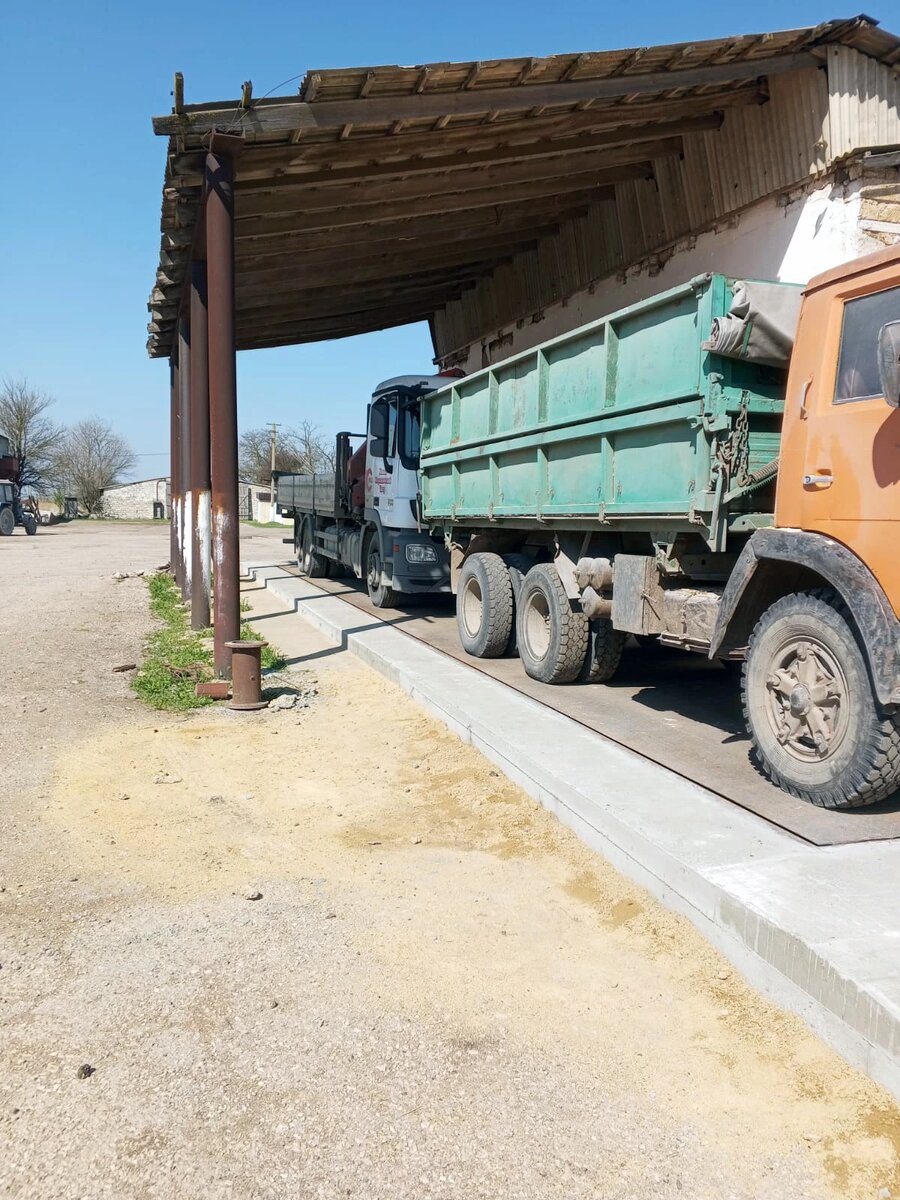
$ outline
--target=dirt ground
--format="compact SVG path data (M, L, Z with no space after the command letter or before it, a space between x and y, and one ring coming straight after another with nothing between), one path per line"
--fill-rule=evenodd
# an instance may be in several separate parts
M195 1197L528 1198L775 1200L900 1198L900 1113L883 1091L844 1064L793 1018L761 999L692 929L583 848L569 832L399 692L251 589L255 625L290 654L293 682L317 680L319 696L308 709L238 716L219 709L167 716L144 709L114 665L137 661L149 623L143 580L112 581L112 572L151 569L167 557L167 537L157 528L81 523L0 541L4 812L0 896L0 1194L18 1197ZM267 538L281 558L279 531L251 530L250 558Z

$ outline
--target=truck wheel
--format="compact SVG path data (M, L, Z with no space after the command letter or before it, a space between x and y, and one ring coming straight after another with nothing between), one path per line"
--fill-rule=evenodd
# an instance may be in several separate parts
M611 620L604 618L589 621L588 644L585 661L578 678L581 682L604 683L611 679L617 671L628 634L613 627Z
M873 695L863 654L843 600L832 590L826 588L788 595L775 602L761 617L750 638L743 675L744 716L764 772L783 790L808 802L830 809L849 809L874 803L896 792L900 778L900 718L881 710Z
M364 558L365 565L367 589L370 601L377 608L391 608L397 606L399 594L390 586L383 583L383 563L380 546L380 537L376 534L370 534L367 540Z
M580 609L574 608L553 564L546 563L533 566L523 581L519 597L516 625L519 654L526 672L530 677L546 683L563 683L575 680L584 666L588 644L588 621Z
M9 536L13 534L15 526L15 522L14 515L10 507L0 509L0 535L5 536Z
M30 513L23 514L22 523L27 535L32 536L36 534L37 530L37 522L35 516Z
M522 584L526 575L534 564L534 560L522 553L515 553L502 556L507 567L513 595L513 616L510 634L504 653L506 656L514 657L518 655L515 612Z
M301 545L298 563L301 573L311 578L321 578L326 576L328 567L328 560L313 549L313 532L311 520L306 519L303 524L301 538Z
M456 608L457 625L460 642L467 653L477 658L493 658L503 656L508 644L513 624L513 588L508 567L499 555L489 552L478 552L468 557L463 564L458 581Z

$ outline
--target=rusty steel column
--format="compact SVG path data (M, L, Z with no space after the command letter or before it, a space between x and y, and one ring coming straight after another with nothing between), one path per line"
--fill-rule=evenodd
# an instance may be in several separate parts
M178 357L178 338L174 344L172 359L172 388L171 453L170 472L171 480L171 515L172 533L171 566L173 578L180 589L183 582L183 563L181 549L181 490L182 486L181 473L181 387Z
M191 265L190 321L191 345L190 429L191 433L190 480L192 498L191 555L191 627L196 630L207 628L210 622L211 553L210 502L210 445L207 298L207 274L205 261L194 261Z
M178 538L175 515L176 465L178 454L177 444L178 422L178 385L176 359L174 349L169 359L170 373L170 453L169 498L170 548L170 566L173 576L177 576L177 552Z
M231 652L226 643L240 639L239 582L238 450L234 308L234 203L232 162L230 156L209 152L206 161L206 235L208 299L208 363L210 430L212 551L214 590L214 658L217 676L231 677Z
M182 600L189 601L191 594L192 560L191 547L192 510L191 451L191 333L189 313L180 317L178 325L180 394L181 436L180 474L182 499L181 506L181 551L183 567Z

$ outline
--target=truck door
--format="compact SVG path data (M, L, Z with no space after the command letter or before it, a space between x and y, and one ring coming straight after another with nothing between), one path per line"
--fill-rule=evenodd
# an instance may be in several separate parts
M848 280L846 294L833 295L818 338L820 358L818 376L809 390L801 479L781 478L778 487L793 495L791 524L829 535L855 552L871 569L890 598L900 596L900 561L895 542L900 510L900 411L889 407L882 394L878 366L878 335L883 324L900 319L900 286L873 289L873 280L857 280Z
M384 522L389 523L389 514L393 508L393 497L392 478L394 466L397 426L397 398L381 397L370 406L368 441L368 465L365 478L365 506L379 509Z

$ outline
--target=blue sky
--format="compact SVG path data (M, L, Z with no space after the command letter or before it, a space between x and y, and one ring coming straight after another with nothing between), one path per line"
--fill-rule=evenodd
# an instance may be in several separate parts
M128 437L138 457L137 477L166 472L168 366L145 356L146 301L157 265L160 198L166 143L151 133L150 117L170 110L173 72L184 72L187 103L236 97L245 78L253 81L255 95L293 93L306 69L547 54L690 40L806 25L852 13L813 4L759 0L749 9L687 1L616 5L595 2L539 3L529 0L459 0L439 5L350 0L315 6L271 0L254 4L199 0L171 7L143 3L45 2L7 7L1 27L4 104L0 225L4 238L0 295L0 376L22 377L56 397L56 417L67 423L95 413L108 418ZM358 426L369 391L384 376L430 369L431 347L426 325L417 325L354 339L238 355L239 413L242 428L273 421L290 425L309 418L328 433ZM890 10L873 12L890 28Z

